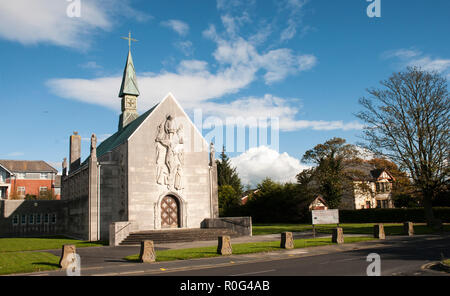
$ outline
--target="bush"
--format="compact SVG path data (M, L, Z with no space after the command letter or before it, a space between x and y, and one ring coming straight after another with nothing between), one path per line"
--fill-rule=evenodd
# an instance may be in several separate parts
M26 194L26 197L25 195L24 200L36 200L37 198L37 196L36 195Z
M251 216L253 222L260 223L284 222L289 223L300 222L302 218L302 211L299 206L300 202L298 196L296 184L279 184L268 179L265 179L258 187L259 191L255 194L251 194L247 203L243 207L241 205L239 214L243 216Z
M341 223L399 223L408 221L413 222L426 222L424 210L423 208L399 208L395 209L374 209L352 210L339 210L339 218ZM450 207L435 207L433 210L435 218L440 219L444 222L450 222Z

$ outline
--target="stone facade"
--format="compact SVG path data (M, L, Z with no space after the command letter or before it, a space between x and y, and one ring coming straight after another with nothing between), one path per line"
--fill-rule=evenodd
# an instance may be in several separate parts
M180 228L200 228L203 219L218 217L217 170L215 162L210 160L209 146L172 95L170 94L148 114L123 143L100 155L101 146L96 149L92 148L90 158L76 170L62 177L62 200L78 201L80 206L70 210L68 219L75 222L71 233L84 232L83 238L91 240L109 240L110 224L116 222L133 222L134 231L160 229L173 227ZM174 225L164 225L163 199L170 196L174 202L177 211ZM166 125L174 124L173 132L166 133L160 130ZM157 140L165 134L164 140ZM171 123L167 124L169 114ZM82 206L80 200L86 200ZM167 144L162 146L161 141Z
M70 136L69 163L64 158L61 182L61 202L52 205L52 212L57 212L61 223L50 232L92 241L101 240L115 241L119 238L110 238L110 234L121 236L124 232L119 228L123 225L133 225L126 227L127 231L134 231L173 228L200 228L203 220L218 218L218 201L217 168L214 159L214 147L207 143L172 94L168 94L162 101L146 112L140 115L135 114L138 91L131 54L129 52L119 97L122 97L122 114L119 119L119 131L98 145L96 136L92 134L90 155L84 162L80 162L81 148L81 138L76 131ZM21 229L19 233L28 232ZM32 209L32 213L40 211Z

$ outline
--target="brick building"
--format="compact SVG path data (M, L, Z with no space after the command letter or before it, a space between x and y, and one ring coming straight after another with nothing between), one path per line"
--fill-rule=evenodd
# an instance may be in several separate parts
M24 199L28 195L39 197L48 196L50 192L53 197L59 198L59 194L55 190L56 186L55 181L57 178L57 170L44 161L9 160L0 160L0 199Z

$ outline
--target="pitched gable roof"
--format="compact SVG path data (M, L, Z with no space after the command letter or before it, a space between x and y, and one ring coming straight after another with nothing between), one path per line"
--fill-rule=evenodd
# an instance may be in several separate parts
M16 160L0 160L0 165L6 169L10 172L48 172L57 173L58 171L54 168L44 161L40 160L38 161Z
M375 181L381 176L383 172L385 172L393 179L394 179L392 175L385 169L378 169L373 165L368 163L364 163L366 162L355 165L350 165L346 166L344 170L347 176L356 181L356 180L361 181L363 180L368 181Z
M97 158L98 158L117 147L128 140L128 139L134 132L142 123L154 110L158 105L158 104L147 111L131 122L126 126L115 133L101 143L97 148ZM90 155L83 163L81 166L86 165L90 157Z
M159 106L168 99L171 98L175 104L179 107L181 111L192 125L203 141L204 145L209 145L208 144L202 134L188 116L178 102L171 93L168 93L164 99L160 102L147 111L114 134L102 142L97 148L97 158L98 158L117 147L125 142L136 133L138 129L142 126L144 122L156 109ZM83 163L82 163L80 167L86 166L90 157L89 155Z

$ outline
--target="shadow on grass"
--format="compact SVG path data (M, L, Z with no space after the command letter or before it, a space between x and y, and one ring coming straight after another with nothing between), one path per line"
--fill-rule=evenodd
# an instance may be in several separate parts
M32 265L35 266L46 266L60 268L59 264L46 262L33 262Z

